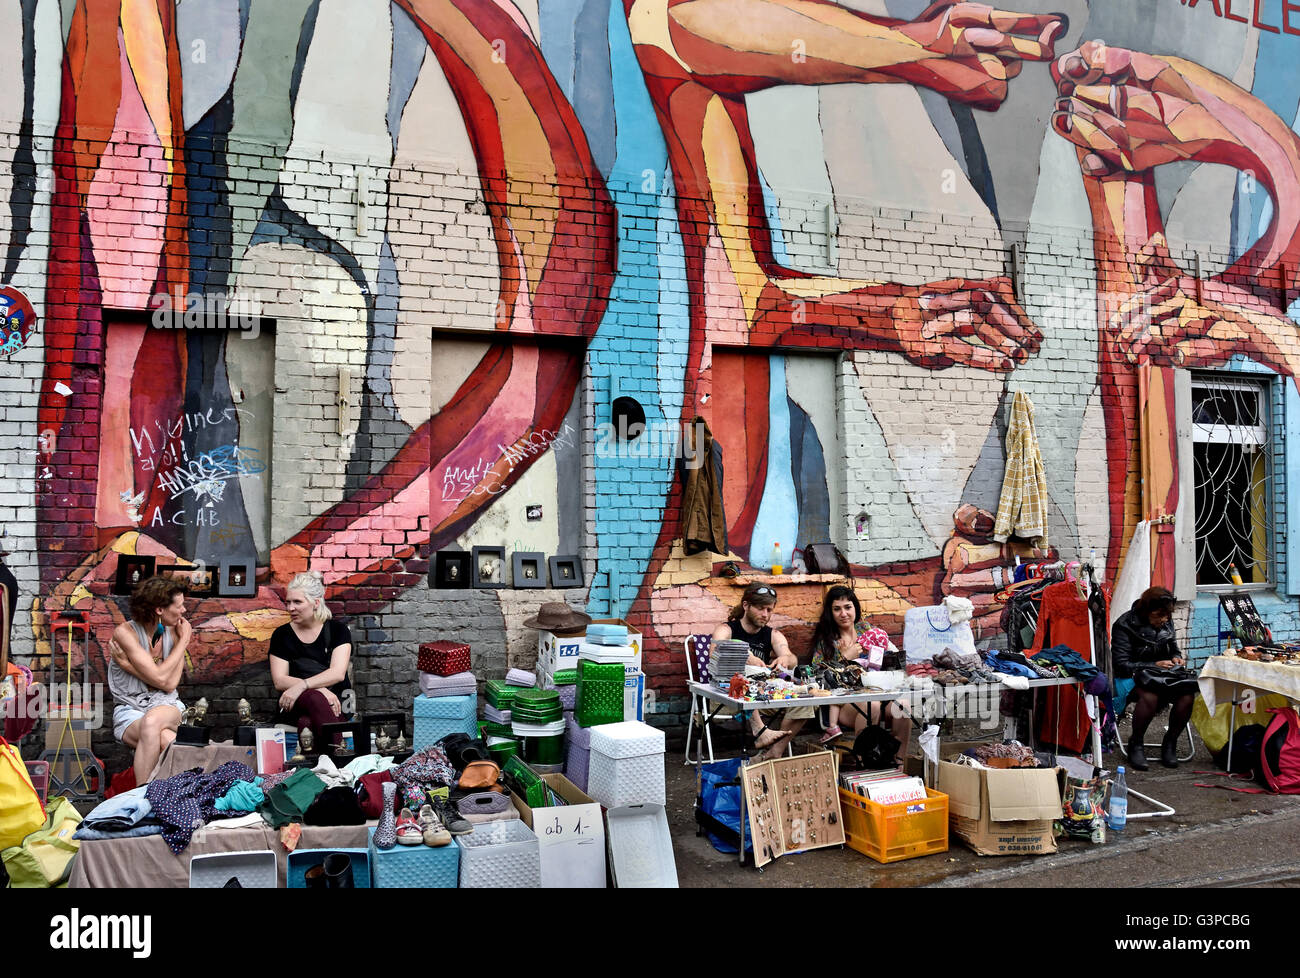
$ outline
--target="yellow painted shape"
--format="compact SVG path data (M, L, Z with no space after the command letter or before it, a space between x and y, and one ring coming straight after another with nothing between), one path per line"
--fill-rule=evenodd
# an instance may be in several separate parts
M121 25L127 58L137 87L163 149L168 175L173 173L176 147L171 126L171 109L169 97L167 47L155 0L122 0Z
M271 609L259 609L254 611L228 614L227 618L241 637L257 641L268 641L276 628L290 621L290 617L287 611Z
M767 279L753 252L748 217L748 170L737 134L720 98L712 97L706 107L703 127L702 140L707 175L710 185L715 222L743 303L746 323L753 324L758 300Z
M743 49L762 54L789 57L794 41L804 42L806 57L862 70L881 69L942 56L928 51L918 42L901 33L832 4L789 0L764 4L761 24L754 19L754 5L746 0L693 0L672 8L669 14L676 23L700 39L724 48L737 49L736 25L745 24L747 42Z
M627 16L630 35L634 45L641 45L658 48L671 57L684 69L690 73L691 69L677 52L671 38L668 22L667 0L636 0Z

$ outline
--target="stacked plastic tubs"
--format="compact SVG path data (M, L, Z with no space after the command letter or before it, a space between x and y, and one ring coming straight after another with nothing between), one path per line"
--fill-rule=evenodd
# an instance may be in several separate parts
M564 763L564 738L565 724L560 696L556 690L520 689L516 694L512 709L512 730L519 742L519 752L524 760L531 764L552 765Z

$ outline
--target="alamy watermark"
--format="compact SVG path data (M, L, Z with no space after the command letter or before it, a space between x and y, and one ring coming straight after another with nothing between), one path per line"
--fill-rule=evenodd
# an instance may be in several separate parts
M160 293L152 296L149 303L152 327L159 329L170 329L236 331L245 339L257 339L261 331L263 301L258 293L183 292L178 288L169 293Z
M621 416L617 423L602 423L595 427L595 456L600 459L680 459L685 468L692 470L701 468L705 461L700 448L704 426L689 423L657 422L630 422Z
M79 727L97 730L103 725L105 712L105 689L102 683L40 683L33 686L30 697L20 697L14 702L12 716L18 719L45 719L51 722L59 722L68 717Z

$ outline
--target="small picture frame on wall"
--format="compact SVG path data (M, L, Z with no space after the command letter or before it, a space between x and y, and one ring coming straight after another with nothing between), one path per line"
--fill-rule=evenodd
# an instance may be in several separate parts
M129 595L135 586L154 575L156 566L156 557L149 555L133 555L121 554L119 556L113 591L114 595Z
M581 563L578 555L562 555L549 557L548 562L550 574L551 588L569 588L583 586L583 577Z
M250 597L256 595L256 568L254 558L238 558L221 561L217 578L217 592L220 596L227 597L239 596Z
M461 550L444 550L436 553L432 574L431 586L440 589L454 589L469 588L471 584L471 552Z
M505 583L505 548L501 546L474 546L472 550L472 583L475 588L502 588Z
M541 588L546 586L546 554L539 552L517 552L512 555L513 583L514 588Z

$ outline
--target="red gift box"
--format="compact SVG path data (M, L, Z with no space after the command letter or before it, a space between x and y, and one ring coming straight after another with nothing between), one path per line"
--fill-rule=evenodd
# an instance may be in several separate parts
M444 676L465 672L471 670L470 645L449 641L434 641L420 645L417 662L419 671Z

